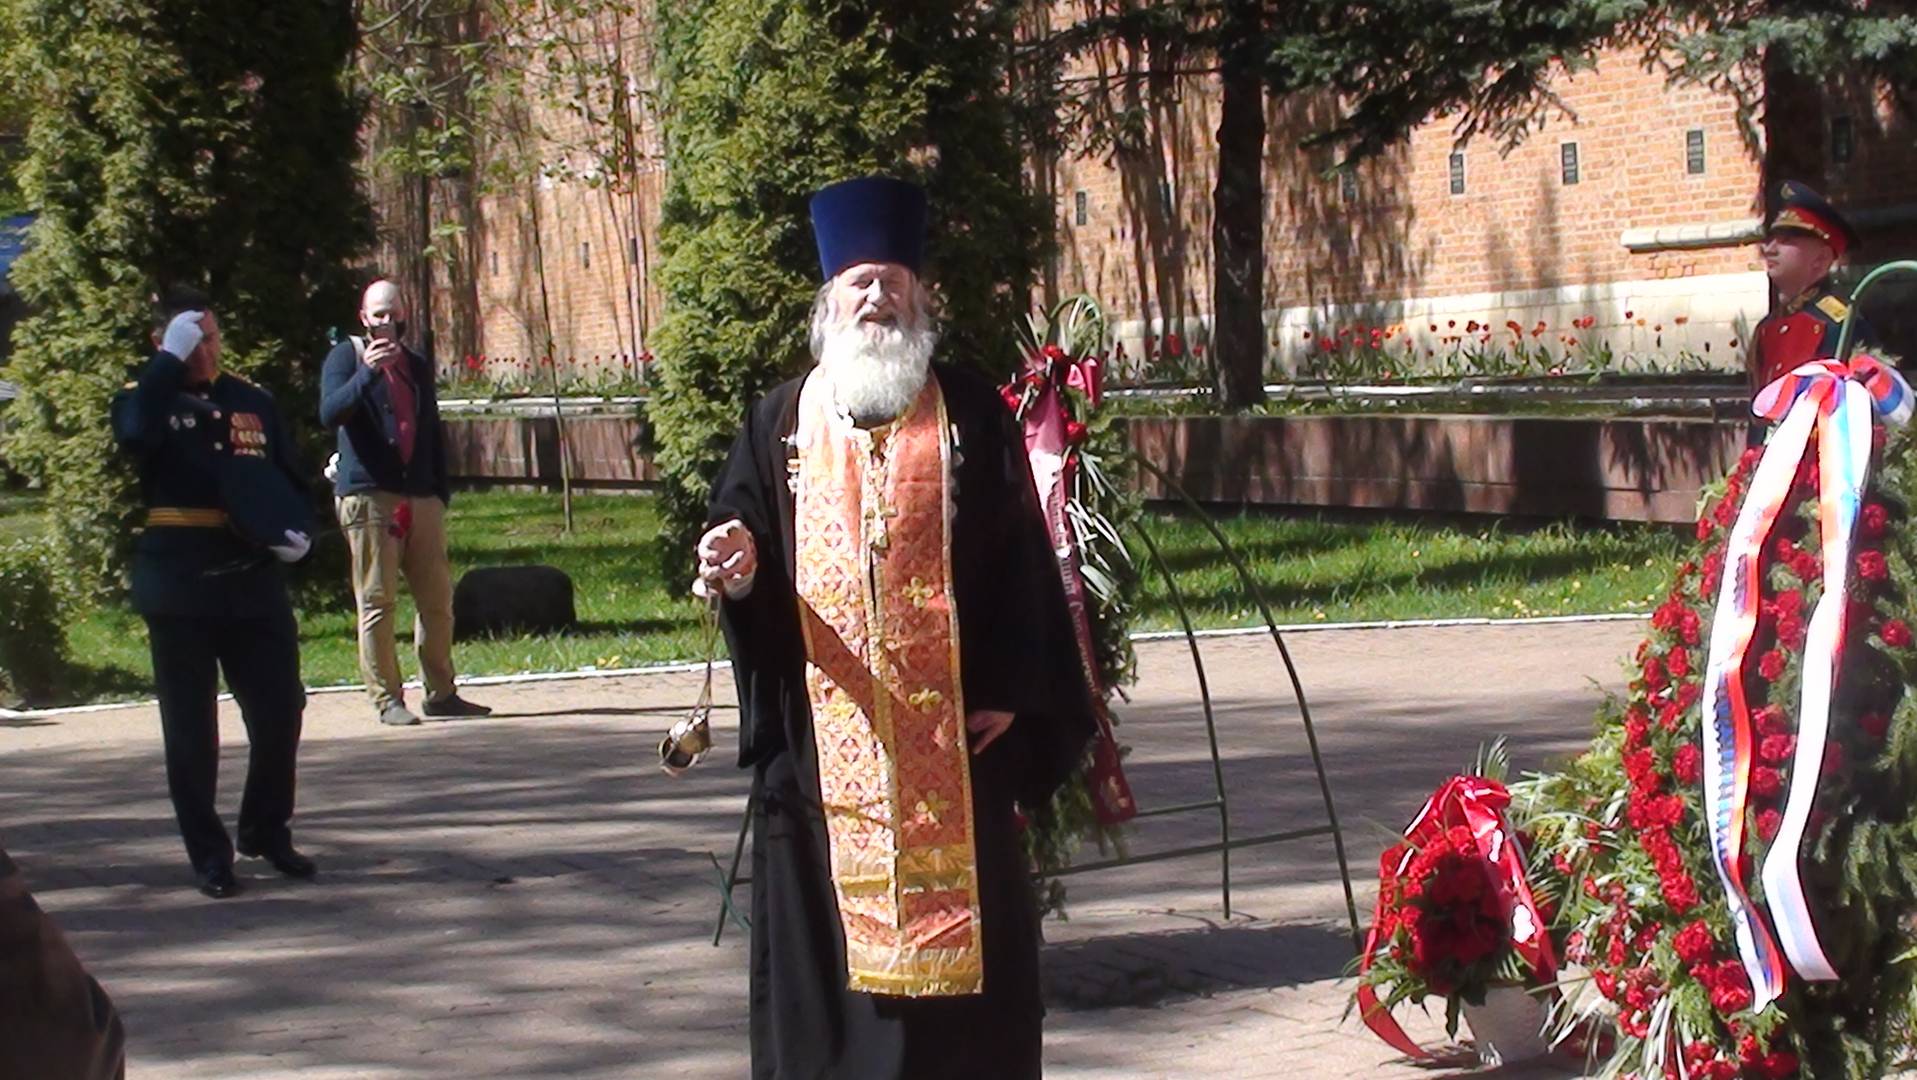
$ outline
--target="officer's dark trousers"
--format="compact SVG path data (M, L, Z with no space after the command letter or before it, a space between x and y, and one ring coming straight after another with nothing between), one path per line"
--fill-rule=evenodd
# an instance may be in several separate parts
M238 817L238 846L250 852L266 851L289 840L295 792L295 764L305 698L299 673L297 627L291 609L264 618L146 615L161 713L169 790L190 861L198 874L232 864L233 848L215 805L220 749L216 709L217 677L221 671L240 708L250 743L249 765Z

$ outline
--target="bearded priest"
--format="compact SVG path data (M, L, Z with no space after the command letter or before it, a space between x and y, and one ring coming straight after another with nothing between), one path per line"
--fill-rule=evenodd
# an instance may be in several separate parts
M831 185L812 198L811 213L824 281L810 316L811 371L774 389L752 408L711 494L709 528L699 540L697 594L718 594L741 707L740 765L755 770L750 963L752 1075L755 1080L1040 1077L1039 918L1018 830L1080 763L1095 724L1057 569L1015 421L989 381L934 358L939 339L931 297L921 278L928 201L918 186L877 176Z

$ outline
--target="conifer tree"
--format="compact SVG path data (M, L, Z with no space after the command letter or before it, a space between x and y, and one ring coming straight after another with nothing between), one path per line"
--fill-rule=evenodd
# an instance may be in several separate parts
M360 110L341 82L356 36L352 6L338 1L266 4L222 0L0 0L4 72L24 111L28 151L19 173L25 201L39 214L12 279L33 310L17 331L5 376L20 384L7 446L9 463L46 487L62 548L62 583L70 598L98 598L114 588L132 506L133 469L114 450L108 426L109 401L151 346L151 298L160 288L183 283L207 290L220 314L227 367L272 389L287 420L313 436L312 407L327 328L350 319L355 301L341 268L368 240L368 218L354 175Z
M660 78L666 121L668 186L662 231L662 281L668 310L655 339L663 381L651 411L675 541L683 541L702 520L708 482L752 399L809 363L806 340L810 300L821 283L807 209L808 196L829 183L873 172L920 182L929 190L928 277L941 297L944 331L939 358L1002 374L1016 361L1013 331L1046 243L1045 210L1022 187L1022 157L1007 87L1017 3L941 0L907 5L816 0L680 0L661 5Z

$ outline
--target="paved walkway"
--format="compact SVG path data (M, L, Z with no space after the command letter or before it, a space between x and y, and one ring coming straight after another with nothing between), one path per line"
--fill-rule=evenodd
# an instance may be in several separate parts
M717 759L677 782L653 767L656 738L694 697L696 679L680 674L486 688L473 694L500 709L493 719L382 729L356 694L314 697L303 745L298 839L324 868L316 884L278 880L256 861L241 864L250 891L237 901L208 902L191 889L164 794L156 717L149 708L0 722L0 838L127 1017L134 1077L740 1077L746 1072L744 934L709 944L719 896L714 858L729 855L746 784ZM1240 851L1232 861L1233 917L1221 912L1216 856L1185 858L1071 878L1071 919L1047 924L1048 1076L1073 1078L1422 1076L1344 1016L1351 951L1330 843L1313 840ZM1377 853L1427 792L1493 735L1509 734L1521 769L1580 748L1602 688L1616 688L1641 626L1628 623L1337 631L1288 638L1310 697L1367 912ZM1242 835L1309 826L1323 819L1295 709L1268 639L1220 637L1204 644L1235 831ZM1209 798L1211 769L1189 655L1182 641L1141 646L1141 682L1122 714L1134 787L1147 807ZM1146 821L1130 840L1134 853L1215 839L1217 817L1191 813ZM229 705L224 712L228 813L236 802L245 741ZM721 743L731 745L731 712L719 716ZM1498 1076L1561 1075L1537 1068Z

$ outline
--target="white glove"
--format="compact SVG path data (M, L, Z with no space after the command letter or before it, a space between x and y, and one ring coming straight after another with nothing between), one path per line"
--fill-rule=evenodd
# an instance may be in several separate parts
M311 550L311 539L304 533L290 529L285 531L286 544L280 545L270 545L269 550L283 562L290 563L297 562Z
M187 360L199 346L205 336L200 321L205 313L200 311L185 311L174 316L165 329L161 348L182 361Z
M339 454L335 452L330 456L326 465L323 470L323 477L330 482L337 480L338 470Z

